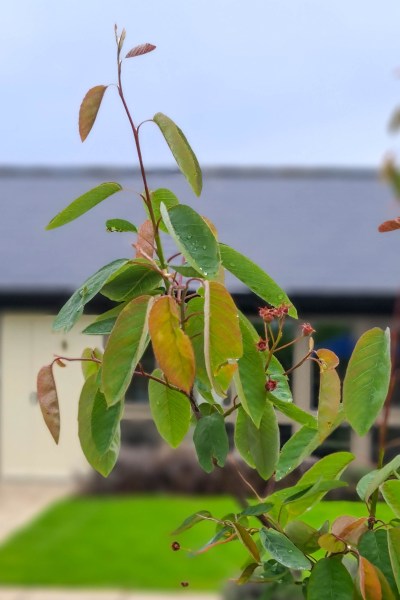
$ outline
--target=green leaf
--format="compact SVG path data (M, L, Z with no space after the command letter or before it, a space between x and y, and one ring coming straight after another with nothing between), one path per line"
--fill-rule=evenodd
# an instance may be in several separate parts
M390 337L389 328L384 331L379 328L373 328L362 335L358 341L352 354L348 365L343 387L343 402L346 418L355 431L361 436L366 434L375 421L384 404L388 391L391 371L390 350Z
M260 503L258 504L249 506L239 513L244 516L258 516L262 515L266 513L273 507L273 503Z
M67 302L61 309L53 323L53 330L57 331L60 330L69 331L78 320L83 313L84 307L101 289L111 276L127 263L129 259L118 259L104 266L86 280L81 287L77 289Z
M262 528L260 531L260 540L265 549L281 564L289 568L304 570L311 570L311 563L301 551L289 540L287 536L273 529Z
M224 466L229 449L229 443L224 420L222 416L218 413L214 413L204 417L197 421L193 439L199 462L202 468L208 473L212 472L214 468L214 459L218 466Z
M202 188L202 173L197 159L186 138L180 128L168 117L162 113L158 113L152 118L161 131L175 159L180 170L187 180L196 195L200 196Z
M255 468L261 477L266 480L273 474L278 460L279 452L279 428L274 409L270 403L266 402L260 424L258 429L250 418L242 408L238 409L235 431L235 444L242 457L249 466Z
M185 330L191 341L195 356L196 371L195 384L202 395L207 401L214 402L212 394L212 387L208 377L205 363L204 348L204 298L200 297L196 297L187 302L186 315L187 321Z
M221 283L205 281L204 286L205 293L204 310L204 343L205 361L208 377L214 389L218 395L225 397L228 387L237 368L237 361L243 354L242 339L237 309L230 294Z
M104 353L102 373L102 388L109 406L113 405L122 400L130 383L134 371L144 352L148 342L148 313L154 301L151 296L141 296L128 303L120 314L110 336Z
M318 543L318 539L321 535L318 530L308 524L301 521L292 521L285 526L285 533L294 544L304 553L309 554L317 551L321 548Z
M313 429L317 429L317 421L314 416L308 413L296 405L292 402L282 401L275 398L273 394L269 393L267 395L268 398L280 412L284 414L291 419L296 422L306 426Z
M374 531L367 531L361 538L358 545L358 550L362 556L368 559L374 566L379 568L382 572L394 591L396 588L395 580L391 566L388 544L388 536L387 531L381 529Z
M335 369L322 369L320 373L319 399L318 402L318 428L321 440L324 440L330 433L339 412L341 396L341 384L339 376Z
M345 469L355 458L355 457L352 453L343 451L344 452L338 452L332 453L320 459L307 470L298 481L298 484L305 484L317 482L321 477L325 480L330 480L335 479L341 475Z
M186 518L180 526L172 532L172 535L177 535L193 527L193 526L210 518L213 518L210 512L206 510L202 510L193 514Z
M220 244L221 257L223 266L261 298L269 304L276 306L282 305L283 303L290 304L289 315L297 319L297 311L286 294L280 286L258 266L246 257L232 248L224 244Z
M53 373L53 367L51 363L50 365L43 366L40 370L37 377L37 397L45 423L57 445L59 441L60 429L60 415L58 398L55 380Z
M112 449L116 435L119 430L119 425L123 412L123 404L121 401L109 408L104 395L99 389L95 396L92 409L91 419L92 437L95 445L100 455L103 455Z
M390 480L384 482L380 489L382 494L385 501L397 517L400 517L400 480Z
M180 317L177 301L170 296L163 296L156 299L149 314L149 329L154 353L158 363L163 371L168 382L189 394L193 386L195 374L195 362L194 351L190 340L188 336L180 327Z
M79 114L79 130L81 141L85 141L91 130L94 124L105 92L108 86L99 85L90 89L85 96L81 104Z
M324 558L319 560L312 570L310 578L307 587L307 600L321 600L327 597L327 592L329 595L329 600L353 600L353 596L355 588L352 578L340 559L336 558Z
M301 464L305 458L311 454L319 444L319 439L318 432L314 429L304 426L293 434L291 438L286 442L282 448L276 471L276 480L279 481Z
M135 259L135 263L130 263L125 265L108 280L106 285L101 289L101 294L113 301L122 302L129 300L142 295L149 294L161 284L161 275L150 267L150 263L145 259Z
M388 463L380 469L375 470L366 474L357 484L357 492L363 501L367 502L374 491L396 471L400 468L400 455L398 455Z
M105 477L109 474L114 466L118 456L120 447L120 429L118 426L108 451L104 453L99 451L93 438L92 425L92 414L97 394L100 393L98 387L96 380L96 375L91 375L86 381L82 389L79 402L78 417L78 433L82 449L87 459L91 466Z
M119 184L114 182L107 182L99 185L79 197L70 204L53 218L46 227L47 231L64 225L76 219L94 207L101 202L117 192L121 191L123 187Z
M170 265L170 269L177 272L185 277L202 277L203 275L198 271L197 271L192 267L186 264L184 265Z
M107 231L112 232L137 232L137 227L131 222L124 219L114 218L116 219L111 219L106 221L106 227Z
M149 380L149 400L151 413L156 426L163 439L174 448L180 445L188 431L190 426L191 413L189 400L185 395L154 380ZM157 369L151 374L159 379L164 378L161 369Z
M282 365L274 354L271 358L270 363L268 367L268 374L273 380L277 381L277 386L273 392L269 392L267 396L271 401L277 400L288 403L292 403L293 399L288 380L288 376L285 374L285 370Z
M155 221L159 223L159 227L163 232L169 233L162 219L160 208L161 204L164 204L167 210L179 204L179 200L173 192L164 188L160 188L156 190L151 192L150 192L152 207L154 215ZM151 217L147 205L145 207L149 220Z
M400 528L393 528L388 530L388 546L390 558L390 561L394 577L398 592L400 593Z
M218 274L220 266L220 255L218 243L211 229L200 215L190 207L186 205L177 205L168 210L162 203L160 209L163 221L169 233L174 240L178 248L188 262L196 271L201 273L203 277L211 279L215 278Z
M97 375L100 368L102 364L92 361L86 360L81 362L81 366L83 375L85 380L93 375ZM85 359L90 359L95 358L101 361L103 357L103 353L100 349L96 348L92 348L86 347L82 352L81 357Z
M239 321L243 344L243 353L238 362L238 369L234 375L234 381L237 394L243 408L258 428L260 424L263 416L267 401L267 393L265 387L266 377L264 367L264 359L261 352L257 351L256 344L259 337L250 322L239 312Z

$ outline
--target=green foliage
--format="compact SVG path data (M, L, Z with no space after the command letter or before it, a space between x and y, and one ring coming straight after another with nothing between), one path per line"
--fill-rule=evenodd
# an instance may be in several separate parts
M399 455L384 465L384 444L380 443L378 466L360 479L356 488L366 507L363 518L341 513L317 529L306 521L309 509L318 505L329 491L348 485L339 478L354 457L348 452L331 453L315 463L301 476L275 492L274 486L303 463L345 419L358 435L365 435L377 419L388 394L391 372L389 331L374 328L364 333L355 346L342 384L338 371L339 360L335 353L325 348L314 350L313 327L306 322L296 334L286 323L297 318L297 311L283 289L252 260L219 241L215 225L184 203L165 187L150 191L140 146L139 131L127 106L121 82L121 54L126 32L116 33L119 95L130 122L137 151L144 192L134 199L143 203L148 218L139 227L124 219L110 219L106 223L107 230L132 235L136 258L112 261L86 280L62 308L54 323L54 330L70 330L82 314L86 304L99 293L117 304L95 319L83 333L108 336L104 350L86 348L80 358L59 357L41 369L38 378L38 399L47 425L56 443L61 430L54 365L65 367L68 361L81 360L85 380L79 400L78 432L82 450L92 467L107 477L117 460L120 444L120 426L127 388L139 377L147 378L150 410L159 434L175 449L191 430L199 464L208 473L225 465L229 453L228 422L234 423L234 446L246 463L266 481L264 496L221 518L207 508L188 517L173 535L179 535L205 520L215 528L197 553L207 552L220 547L241 546L248 558L237 581L302 588L308 599L326 597L339 600L356 597L380 599L398 598L400 538L397 519L386 524L375 517L379 493L396 516L400 518ZM165 114L157 113L153 119L162 133L178 165L197 196L202 192L202 177L199 164L182 131ZM307 361L315 361L319 367L318 415L297 406L288 375ZM104 183L82 195L51 220L47 228L52 230L77 218L122 188L118 183ZM260 308L257 330L249 318L241 314L223 281L228 270L268 305ZM79 125L82 141L87 137L95 121L106 87L98 86L89 90L80 108ZM308 346L299 362L286 370L280 360L281 351L300 343L308 337ZM149 343L159 367L150 374L145 371L141 359ZM281 448L277 412L294 428L290 437ZM153 51L153 44L143 44L130 50L125 56L130 59ZM165 236L176 246L176 252L167 260L164 253ZM380 438L384 438L388 419L385 415ZM397 224L384 224L382 231L397 228ZM359 572L354 585L355 567Z

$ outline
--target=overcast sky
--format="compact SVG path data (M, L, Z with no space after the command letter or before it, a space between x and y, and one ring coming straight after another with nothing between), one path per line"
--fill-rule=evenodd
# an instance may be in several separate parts
M184 131L203 165L320 165L379 166L386 151L395 150L400 141L387 134L386 126L390 113L400 101L400 78L395 74L400 64L400 4L398 0L179 0L12 0L2 3L0 49L1 110L0 115L0 164L49 165L132 164L133 150L129 129L114 88L108 89L94 129L83 146L77 132L77 114L83 95L94 85L112 83L116 80L114 22L127 29L126 49L146 41L157 45L156 52L125 62L124 73L126 91L136 122L152 117L159 110L174 119ZM173 165L168 151L153 123L141 129L146 165Z

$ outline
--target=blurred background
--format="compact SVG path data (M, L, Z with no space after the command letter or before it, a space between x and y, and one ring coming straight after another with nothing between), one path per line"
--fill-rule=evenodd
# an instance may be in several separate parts
M169 533L185 515L215 503L216 510L230 512L239 488L234 466L209 478L198 470L190 441L174 453L162 444L149 418L145 386L139 380L129 389L122 431L122 455L108 481L90 472L78 444L76 418L81 376L79 367L71 365L57 374L62 415L62 433L59 447L54 446L42 422L35 392L36 371L55 354L78 356L85 345L103 345L102 338L88 340L79 333L93 316L111 306L101 296L92 302L83 321L68 335L51 333L52 318L74 290L103 264L132 254L130 235L106 233L105 220L119 216L139 224L146 218L135 193L142 189L129 127L114 86L107 90L94 129L83 146L79 140L77 120L80 101L91 86L116 82L114 23L127 29L126 49L147 41L158 46L155 52L125 63L123 76L126 95L137 124L160 110L175 120L186 134L203 168L204 192L197 200L176 168L158 129L148 122L141 129L141 140L151 188L165 187L209 217L217 227L220 238L257 262L285 289L297 307L302 321L310 321L316 330L316 347L329 347L340 356L342 375L358 335L370 327L390 325L399 288L398 234L378 234L377 225L398 215L398 204L379 172L387 154L396 152L397 142L386 127L400 97L398 27L400 8L395 0L353 2L304 0L293 3L268 0L201 2L177 0L57 2L20 0L2 5L2 34L0 41L1 112L0 191L3 210L0 222L0 372L0 540L0 585L106 588L137 590L168 590L174 595L188 579L190 590L216 592L242 556L238 548L194 559L171 553ZM44 232L47 222L74 198L104 181L118 181L125 190L63 229ZM326 443L320 454L336 449L352 450L357 456L355 469L361 472L376 459L376 431L360 440L343 425ZM307 362L292 378L295 402L305 409L316 409L318 378L311 364ZM259 301L232 278L227 281L239 307L256 320ZM396 391L390 429L391 453L396 453L400 427L400 392ZM187 545L198 546L208 538L205 524L203 534L188 534ZM298 361L301 348L282 357L287 368ZM31 519L58 497L62 501L32 523ZM281 419L282 442L290 436L291 424ZM146 369L152 369L153 356L145 355Z

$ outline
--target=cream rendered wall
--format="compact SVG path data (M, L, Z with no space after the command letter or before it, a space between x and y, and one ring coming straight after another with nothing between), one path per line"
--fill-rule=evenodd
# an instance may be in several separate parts
M84 336L79 333L93 318L85 316L72 331L67 334L52 332L51 325L54 317L39 314L5 313L1 319L0 392L0 478L41 478L66 480L90 471L80 448L77 432L77 417L79 393L83 380L80 363L68 363L66 368L53 367L59 396L61 419L61 430L59 446L55 444L44 424L36 396L36 376L40 367L51 362L55 354L78 358L86 345L102 347L102 338L94 336Z

